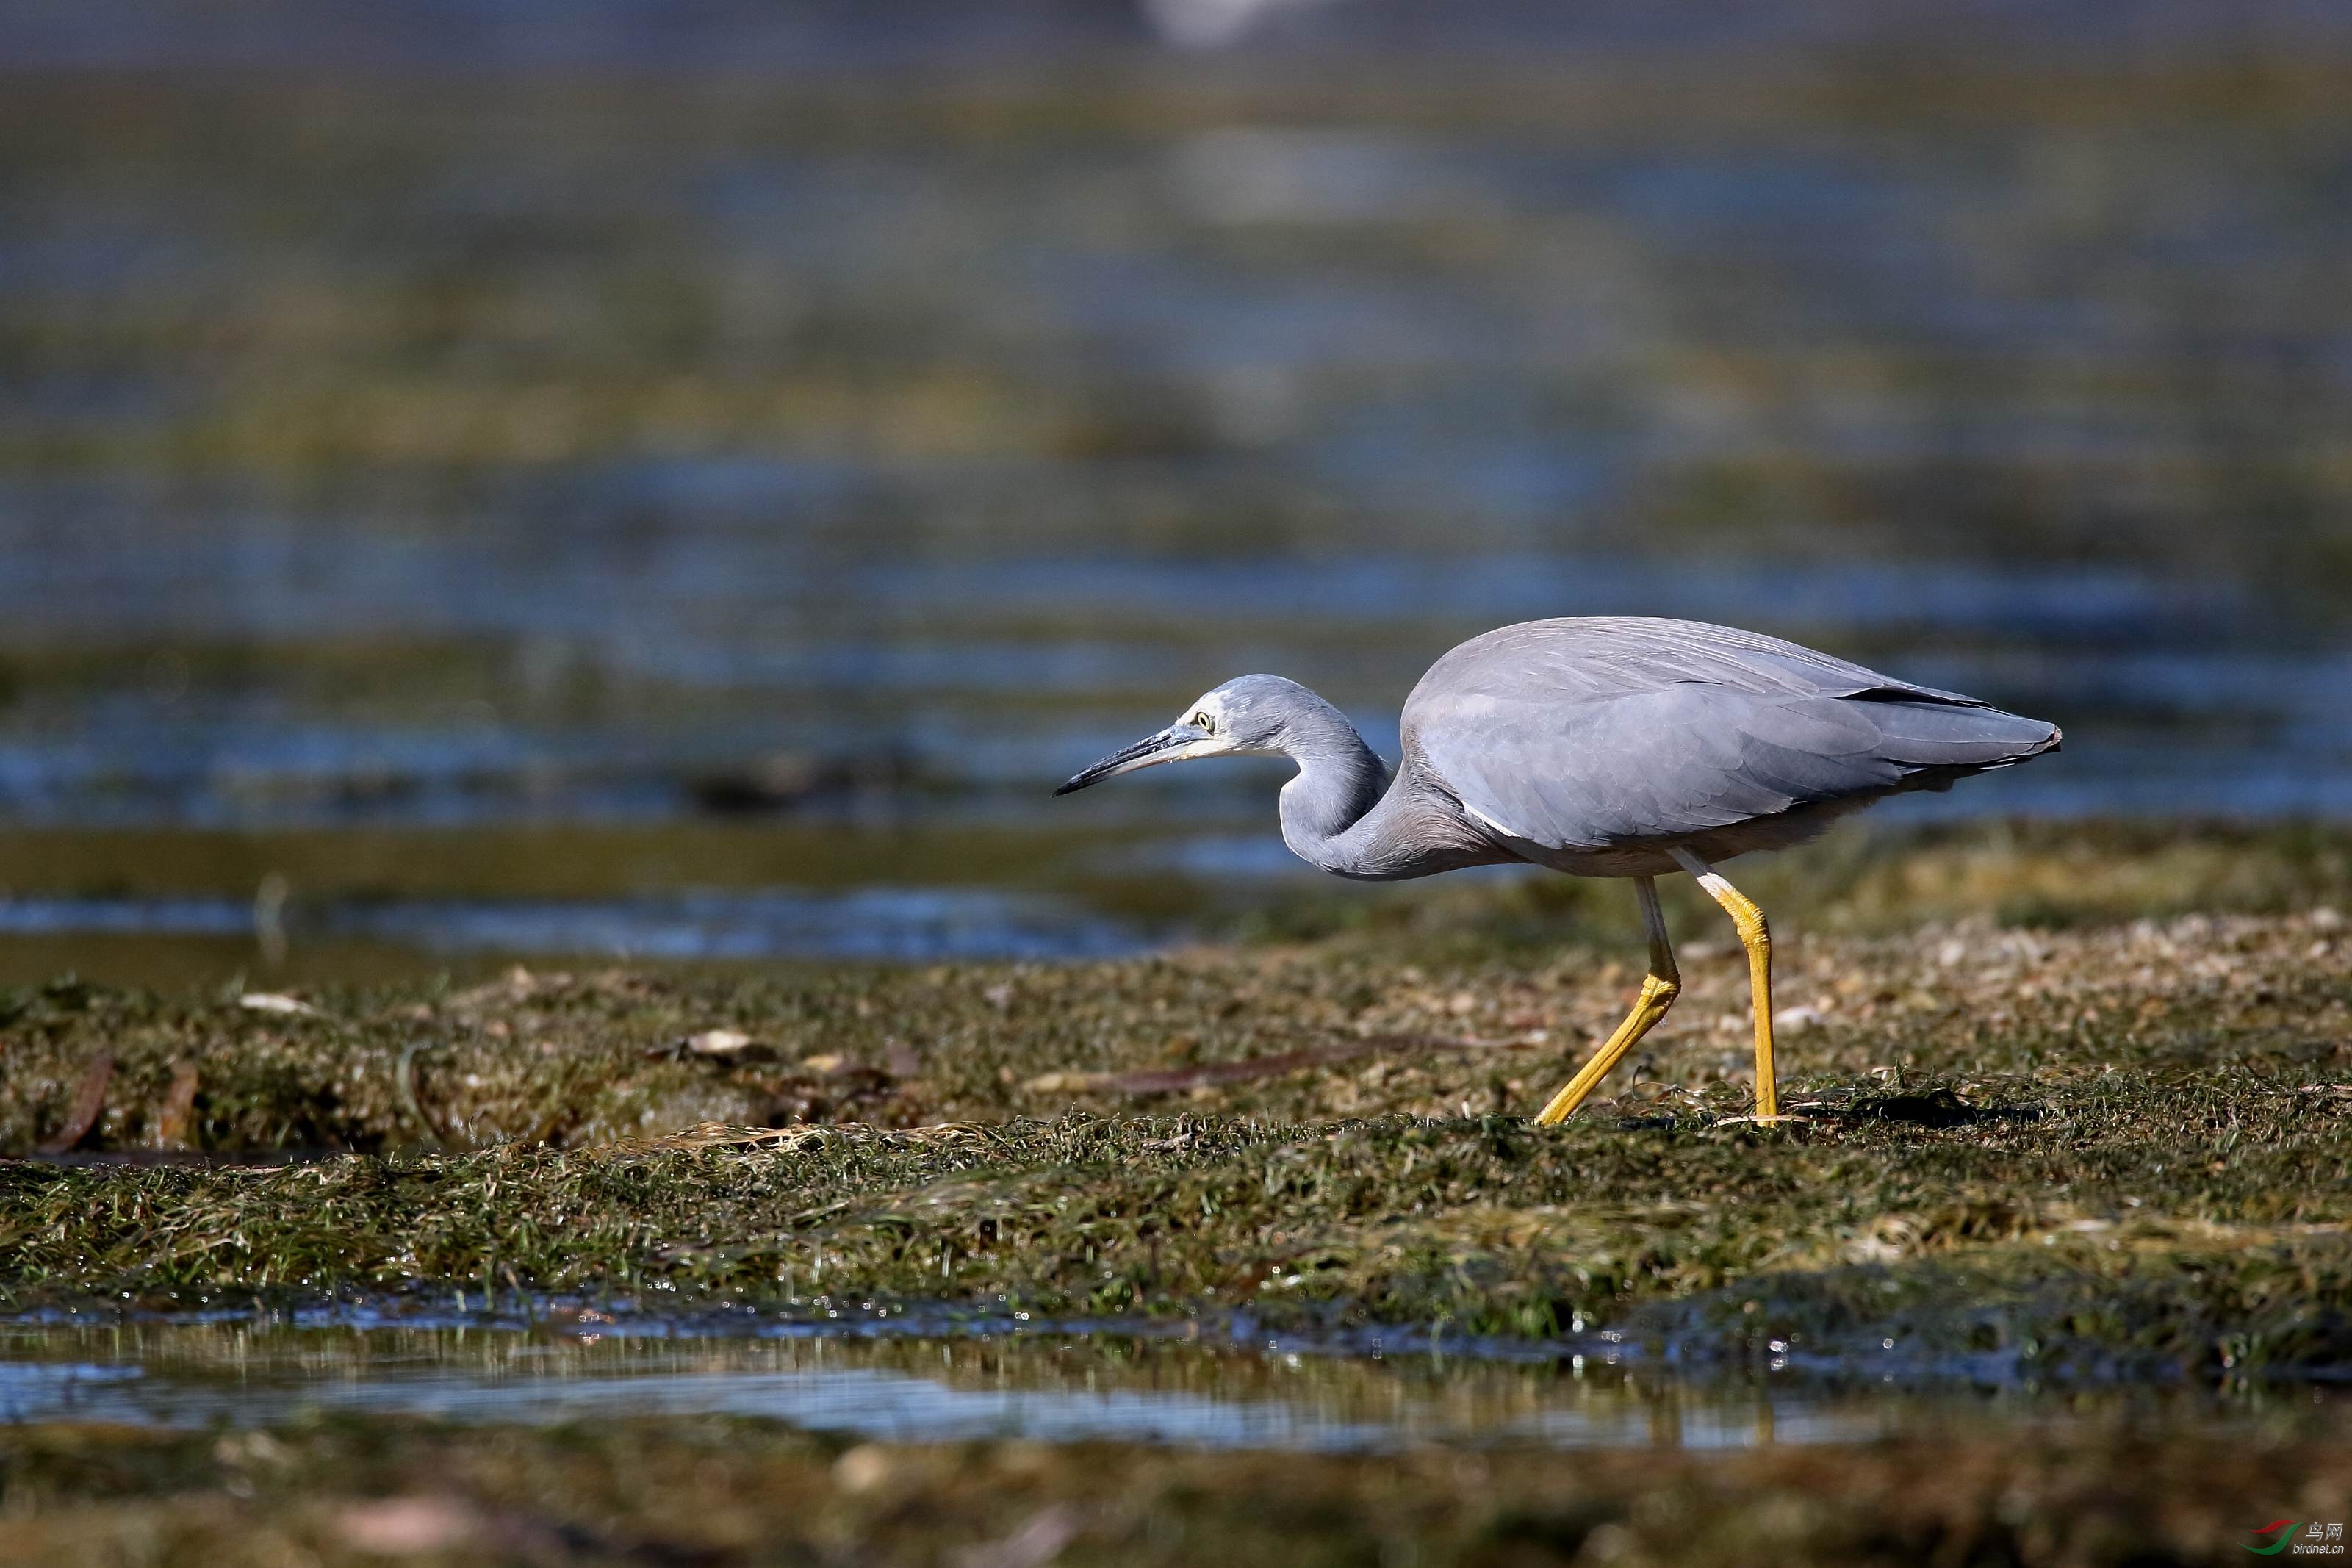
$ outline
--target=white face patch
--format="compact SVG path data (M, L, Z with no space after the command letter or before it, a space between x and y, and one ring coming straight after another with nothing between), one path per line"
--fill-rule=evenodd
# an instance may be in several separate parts
M1202 737L1189 742L1171 753L1171 760L1186 760L1232 752L1242 749L1231 735L1221 699L1212 690L1187 707L1173 727L1196 729L1204 731Z

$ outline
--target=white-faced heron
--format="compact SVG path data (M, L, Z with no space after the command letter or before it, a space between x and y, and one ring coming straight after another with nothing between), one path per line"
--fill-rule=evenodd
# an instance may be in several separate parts
M1748 956L1754 1015L1757 1117L1777 1116L1768 929L1763 913L1709 863L1807 839L1837 817L1896 792L1946 788L1958 777L2024 762L2060 746L2061 730L1962 695L1906 682L1784 640L1709 624L1652 618L1595 617L1533 621L1488 632L1449 651L1419 680L1402 710L1402 762L1393 776L1339 711L1309 689L1276 676L1245 675L1208 691L1175 723L1098 762L1060 785L1058 795L1150 765L1223 754L1284 754L1299 768L1280 793L1285 843L1303 859L1338 876L1370 880L1404 879L1475 865L1525 861L1577 875L1632 878L1652 948L1650 968L1632 1013L1538 1115L1542 1124L1562 1121L1670 1007L1680 984L1654 879L1683 869L1730 914Z

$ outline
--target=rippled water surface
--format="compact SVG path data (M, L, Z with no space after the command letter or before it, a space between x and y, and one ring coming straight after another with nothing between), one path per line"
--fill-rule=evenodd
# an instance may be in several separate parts
M323 33L326 67L288 66L257 25L219 41L259 68L214 74L198 47L151 75L156 35L56 18L0 46L0 822L45 847L1 871L0 924L117 970L238 934L287 835L349 844L354 863L445 836L564 825L596 877L542 898L521 836L428 896L315 867L267 900L295 941L357 940L415 956L558 951L709 956L1035 956L1117 951L1178 930L1210 885L1283 876L1265 767L1181 770L1055 804L1049 785L1229 674L1268 668L1318 685L1391 749L1402 693L1457 638L1526 616L1622 611L1726 619L1793 636L2063 722L2064 757L1905 809L1964 813L2352 814L2352 82L2340 28L2283 8L2262 37L2190 38L2061 6L2042 47L1906 37L1898 26L1702 24L1668 41L1638 28L1342 34L1343 5L1292 38L1220 56L1169 52L1108 14L1024 10L1006 36L936 17L898 36L754 29L730 56L723 6L698 19L663 73L551 62L494 27L478 72L345 69L336 48L467 52L425 26ZM898 846L769 868L751 892L645 836L717 823ZM1159 879L1149 912L1102 897L1105 872ZM621 6L577 47L625 52Z

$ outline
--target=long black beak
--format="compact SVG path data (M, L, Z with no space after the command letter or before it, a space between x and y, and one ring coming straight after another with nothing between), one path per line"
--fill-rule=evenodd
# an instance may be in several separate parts
M1108 755L1073 776L1052 792L1057 797L1089 786L1110 777L1152 764L1169 752L1201 737L1199 731L1185 726L1172 726Z

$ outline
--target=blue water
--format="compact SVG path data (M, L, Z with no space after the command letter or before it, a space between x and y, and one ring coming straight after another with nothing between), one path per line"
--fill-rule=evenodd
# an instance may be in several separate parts
M1579 1401L1570 1384L1535 1414L1487 1424L1449 1419L1440 1398L1402 1398L1378 1413L1335 1410L1308 1390L1294 1399L1263 1392L1199 1393L1180 1389L970 1386L967 1381L858 1365L855 1350L841 1352L842 1368L680 1367L688 1358L653 1352L602 1357L603 1375L519 1357L501 1368L384 1366L373 1356L362 1376L324 1369L324 1375L249 1379L236 1385L148 1374L133 1365L0 1363L0 1419L24 1422L61 1420L180 1427L286 1421L314 1414L404 1415L446 1421L539 1424L643 1416L716 1415L758 1417L807 1429L898 1442L951 1442L1009 1437L1047 1442L1130 1441L1197 1448L1270 1448L1332 1452L1385 1450L1437 1441L1534 1443L1562 1448L1650 1447L1655 1442L1655 1415L1636 1398ZM1866 1442L1896 1424L1887 1415L1825 1406L1817 1394L1791 1390L1780 1394L1693 1400L1676 1410L1678 1446L1697 1449L1751 1447L1764 1442Z
M1166 934L1046 897L1011 895L985 889L861 889L835 894L786 890L742 893L707 890L651 897L530 901L492 899L341 900L308 906L277 921L278 932L289 942L365 941L443 958L486 953L598 957L614 961L779 960L908 963L1084 959L1135 953ZM152 936L219 939L252 937L257 921L252 900L200 897L0 899L0 936Z
M695 1313L452 1294L438 1309L418 1300L356 1301L270 1312L224 1310L168 1317L54 1312L0 1322L0 1421L92 1421L175 1427L281 1423L327 1412L533 1425L629 1416L725 1414L888 1441L1135 1440L1186 1447L1364 1452L1439 1445L1734 1449L1773 1444L1852 1444L1920 1434L1961 1418L2049 1427L2128 1415L2151 1422L2244 1427L2275 1403L2177 1383L2099 1383L2045 1389L2011 1352L1924 1357L1869 1342L1844 1357L1781 1355L1730 1365L1605 1331L1549 1342L1496 1341L1402 1326L1363 1327L1332 1335L1274 1333L1251 1320L1031 1321L1026 1314L852 1303L790 1318L738 1309ZM2309 1390L2310 1420L2337 1418L2341 1402Z
M1932 18L1797 0L1612 19L1573 9L1332 0L1203 53L1167 6L703 7L677 21L616 0L551 31L535 4L482 2L408 15L329 5L290 30L267 6L206 26L127 5L1 21L0 270L0 833L269 836L749 820L929 833L977 849L1081 827L1123 846L1073 860L1244 889L1283 875L1265 768L1179 769L1055 803L1050 785L1231 674L1270 669L1324 689L1391 753L1403 693L1457 639L1536 616L1640 612L1748 624L2063 723L2064 753L1886 815L2352 816L2352 503L2341 432L2352 426L2351 130L2352 31L2326 5L1960 6ZM1001 887L1009 856L941 857L904 896L814 878L724 900L652 867L565 908L485 881L404 904L361 886L297 889L309 926L439 956L489 947L710 956L1078 955L1146 941L1058 872ZM132 879L59 847L32 885L0 867L17 931L231 930L255 889ZM136 112L68 64L156 66ZM656 68L583 86L567 64L619 58Z
M2065 1405L1961 1377L1884 1383L1808 1376L1785 1368L1705 1372L1649 1363L1597 1338L1588 1346L1439 1343L1406 1330L1383 1352L1377 1329L1341 1342L1265 1335L1250 1324L1047 1323L922 1313L890 1321L852 1311L837 1321L774 1320L740 1312L709 1319L542 1309L539 1316L421 1310L415 1304L314 1310L257 1319L228 1311L170 1322L64 1315L0 1324L0 1422L82 1421L181 1428L279 1423L328 1413L537 1425L617 1417L726 1414L887 1441L1138 1441L1185 1447L1364 1452L1436 1445L1735 1449L1773 1443L1864 1443L1965 1413L2037 1422L2066 1418ZM2172 1400L2197 1419L2230 1419L2210 1399L2187 1393ZM2143 1389L2105 1395L2148 1405L2163 1395Z

